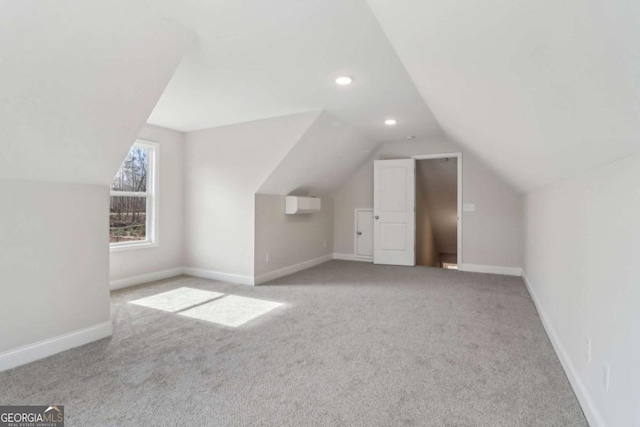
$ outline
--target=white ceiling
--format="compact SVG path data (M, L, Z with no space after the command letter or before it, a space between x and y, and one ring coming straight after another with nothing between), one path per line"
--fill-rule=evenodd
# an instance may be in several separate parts
M444 130L449 137L477 154L522 191L535 189L640 151L640 2L627 0L591 1L567 0L457 2L448 0L367 0L338 0L136 0L107 4L100 0L61 0L57 2L0 0L0 75L5 83L0 110L4 119L0 132L6 148L0 175L84 182L104 182L151 110L188 42L189 28L199 39L183 60L150 116L149 123L185 131L243 122L297 112L324 110L355 128L374 143L401 140L408 135L428 136ZM354 76L354 83L346 88L335 85L334 77L343 74ZM384 127L383 120L391 115L400 121L396 128ZM188 28L172 25L155 15L156 11ZM106 159L98 168L90 167L94 158Z
M329 196L333 196L353 173L361 168L368 158L379 148L380 144L366 137L351 126L341 121L327 112L323 112L315 120L298 141L283 158L275 169L259 188L258 193L265 194Z
M476 153L523 191L532 190L570 177L597 166L640 151L640 2L627 0L588 1L580 0L559 1L555 0L520 1L516 0L487 0L479 2L440 0L367 0L410 75L443 129L450 137Z
M182 131L189 131L313 110L323 109L355 127L367 136L377 141L403 140L408 134L422 136L440 133L439 127L364 0L182 0L140 0L147 2L147 6L160 11L196 32L199 37L197 45L184 59L149 119L150 123ZM336 86L334 79L341 74L354 77L354 83L347 87ZM394 128L384 127L383 119L394 116L400 123Z
M0 0L0 97L0 178L82 183L109 184L183 56L193 41L193 34L159 16L128 2L108 4L100 0L13 1Z

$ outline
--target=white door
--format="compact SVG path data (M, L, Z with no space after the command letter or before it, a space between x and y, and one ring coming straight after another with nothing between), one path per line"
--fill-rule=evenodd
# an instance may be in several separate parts
M369 259L373 257L373 210L369 209L357 209L355 217L356 222L355 225L356 232L355 243L355 255L358 257L369 258Z
M415 266L415 159L401 159L399 160L380 160L374 162L374 264L402 265Z

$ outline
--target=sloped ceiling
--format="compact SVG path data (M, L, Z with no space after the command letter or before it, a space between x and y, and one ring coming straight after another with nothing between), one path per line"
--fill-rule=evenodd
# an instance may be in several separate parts
M353 173L358 170L381 144L368 138L349 125L327 112L322 112L299 140L283 158L275 169L259 188L258 193L262 194L332 196Z
M424 136L441 133L437 123L418 92L367 4L362 0L145 0L149 8L162 11L199 34L197 46L186 56L150 118L150 123L182 131L190 131L245 122L311 110L326 110L371 138L380 141L403 139L409 134ZM353 77L353 83L347 87L336 85L334 79L341 74ZM383 123L386 117L396 117L400 125L386 128Z
M321 111L294 114L186 133L186 144L188 171L187 175L188 187L197 184L216 182L218 195L222 192L228 194L231 200L239 194L247 193L253 195L275 170L281 162L309 129L321 113Z
M442 0L367 0L390 41L423 97L443 129L449 136L477 154L524 191L546 186L591 168L640 151L640 2L629 0L612 0L604 2L577 0L564 1L544 0L531 1L489 0L478 2Z
M0 160L0 178L109 184L131 145L135 140L181 59L193 40L193 34L155 13L137 6L132 2L76 1L0 0L0 118L0 142L2 149Z

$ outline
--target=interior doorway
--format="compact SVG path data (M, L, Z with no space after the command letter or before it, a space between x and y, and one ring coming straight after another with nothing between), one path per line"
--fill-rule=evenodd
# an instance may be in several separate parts
M416 164L416 264L420 265L450 269L458 269L462 262L461 243L461 153L449 153L436 155L414 156Z

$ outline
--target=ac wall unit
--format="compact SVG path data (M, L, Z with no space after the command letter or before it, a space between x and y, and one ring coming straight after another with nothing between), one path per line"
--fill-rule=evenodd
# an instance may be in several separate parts
M312 213L319 212L321 208L321 199L313 197L308 197L286 196L285 203L285 214L297 214Z

